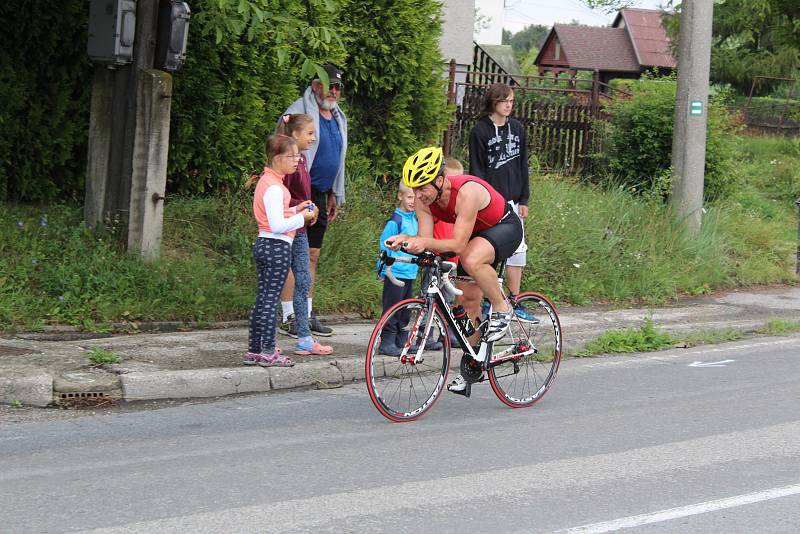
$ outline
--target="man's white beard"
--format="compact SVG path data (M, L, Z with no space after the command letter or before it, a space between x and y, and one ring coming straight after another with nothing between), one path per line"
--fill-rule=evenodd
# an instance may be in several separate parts
M318 98L318 104L320 108L327 111L331 111L335 104L331 103L326 99L322 99L322 101L321 102Z

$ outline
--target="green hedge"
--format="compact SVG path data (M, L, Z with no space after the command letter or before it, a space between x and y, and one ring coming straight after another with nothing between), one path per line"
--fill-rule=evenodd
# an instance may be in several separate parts
M49 201L55 199L83 199L91 82L91 66L85 53L88 4L85 0L40 0L35 2L7 1L0 3L0 141L0 200L17 199L32 201Z
M263 144L282 111L306 88L316 63L332 62L343 67L346 86L343 105L350 119L353 156L368 161L375 175L394 173L404 157L422 144L436 140L446 122L442 77L443 67L437 44L441 21L441 5L433 0L398 0L388 14L383 3L346 0L197 0L191 2L192 14L186 66L174 75L168 183L168 193L204 194L238 187L244 177L263 165ZM92 67L86 55L88 4L86 0L36 1L8 0L0 5L0 23L4 27L0 44L0 200L41 202L64 198L81 200L84 194Z
M398 174L406 158L424 144L438 143L449 118L445 106L446 91L445 62L439 50L438 44L441 33L441 4L434 0L396 0L388 13L383 3L352 0L342 9L342 18L344 38L349 53L345 75L352 119L351 136L374 166L377 174L394 173Z

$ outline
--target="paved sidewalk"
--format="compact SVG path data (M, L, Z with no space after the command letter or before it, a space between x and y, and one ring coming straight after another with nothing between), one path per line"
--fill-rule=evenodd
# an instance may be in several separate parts
M330 317L329 321L336 331L332 337L318 339L334 346L335 354L327 357L293 357L297 363L293 368L251 368L240 365L240 358L247 345L247 330L244 323L235 323L226 328L200 330L146 333L80 339L81 335L64 328L38 333L0 336L0 403L19 403L35 406L69 403L211 397L305 387L332 387L364 378L364 353L374 323ZM568 307L559 310L566 351L572 352L609 329L636 328L649 316L658 328L677 334L727 329L753 332L775 318L800 323L800 287L782 287L755 291L741 291L683 301L678 305L654 308L611 309L607 307L576 308ZM97 368L90 367L86 354L97 347L109 350L123 359L121 363ZM295 340L279 334L279 345L291 355ZM452 359L456 365L459 360L456 354Z

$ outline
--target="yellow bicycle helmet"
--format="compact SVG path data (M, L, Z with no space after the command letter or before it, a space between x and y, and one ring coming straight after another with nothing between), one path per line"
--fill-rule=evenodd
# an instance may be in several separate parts
M426 147L416 152L415 154L408 158L403 168L402 178L405 185L412 188L420 187L433 181L441 174L443 162L443 150L439 147Z

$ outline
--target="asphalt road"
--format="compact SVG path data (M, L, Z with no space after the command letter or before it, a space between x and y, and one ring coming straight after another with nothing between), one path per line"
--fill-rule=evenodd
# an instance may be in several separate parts
M499 403L488 386L476 387L470 400L448 394L421 421L405 424L389 424L372 406L362 383L338 389L254 396L149 410L23 423L4 422L0 428L0 529L4 532L327 532L610 532L799 532L800 524L800 335L630 356L564 361L552 391L534 408L512 410Z

